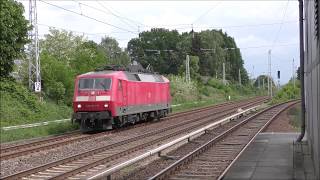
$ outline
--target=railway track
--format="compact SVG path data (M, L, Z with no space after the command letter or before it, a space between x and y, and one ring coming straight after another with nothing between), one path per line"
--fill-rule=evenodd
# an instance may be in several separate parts
M88 151L69 157L37 167L21 172L4 177L1 178L5 179L16 178L37 179L37 178L46 179L54 178L55 179L64 179L68 178L73 179L82 179L90 174L100 170L126 158L131 157L143 150L156 146L168 140L188 132L231 114L235 112L237 108L241 107L242 108L250 107L259 104L266 99L263 98L260 98L245 102L232 103L227 106L221 106L217 107L213 110L209 108L207 111L212 111L212 112L201 116L200 115L186 120L167 125L162 125L165 127L154 130L154 129L130 138L113 143L93 150ZM182 115L182 119L186 114Z
M251 142L261 131L267 127L274 118L283 111L289 107L297 103L299 101L294 101L285 103L271 107L248 118L236 124L222 133L209 140L199 147L193 150L165 168L155 175L147 179L152 180L173 179L171 180L190 179L222 179L224 175Z
M125 130L139 126L143 126L147 124L137 124L139 125L127 127L122 129L118 129L110 131L94 134L81 134L80 132L63 135L55 137L47 138L33 142L10 146L1 148L0 151L1 152L0 157L2 161L5 160L33 153L50 149L81 141L84 141L92 139L116 132ZM199 113L225 106L235 103L236 102L228 102L220 104L203 108L194 109L186 112L182 112L176 113L162 119L161 121L165 121L170 119L177 118L185 116L192 114Z

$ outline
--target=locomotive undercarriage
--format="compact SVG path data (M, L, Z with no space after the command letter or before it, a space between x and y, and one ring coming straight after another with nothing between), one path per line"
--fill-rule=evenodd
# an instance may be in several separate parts
M168 115L169 111L168 109L164 109L162 110L147 112L140 113L127 115L119 116L115 117L113 120L113 125L115 128L119 128L125 126L143 122L157 120L161 120L159 119Z
M79 124L80 124L80 130L83 132L87 132L105 130L112 129L112 123L113 119L112 117L108 111L103 111L99 112L78 112L73 114L72 121L74 121Z
M101 131L108 130L116 128L120 128L126 126L148 121L160 120L160 118L165 117L166 117L169 112L169 109L164 109L162 110L132 114L114 117L112 117L108 111L98 112L78 112L73 114L72 121L73 122L80 124L80 130L83 132Z

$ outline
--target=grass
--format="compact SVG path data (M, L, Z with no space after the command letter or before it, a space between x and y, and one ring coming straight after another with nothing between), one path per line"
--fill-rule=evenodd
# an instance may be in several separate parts
M289 123L297 130L299 130L301 126L301 106L296 106L296 105L294 106L288 110L288 113L287 113L290 118L290 122Z
M40 102L38 98L35 94L30 92L25 86L14 81L9 79L1 79L0 84L0 93L1 97L0 106L0 127L12 126L17 125L33 123L53 120L70 118L72 110L72 108L62 104L57 104L49 99L45 99L44 101ZM8 131L0 130L0 137L1 143L11 141L22 139L26 139L45 136L67 132L78 128L74 125L68 123L50 124L50 125L25 129L12 130Z
M272 99L271 104L277 104L283 102L289 101L290 100L299 99L300 97L300 84L298 80L295 87L292 82L290 82L285 85L278 91L277 91L275 95Z
M72 124L69 122L62 122L64 123L50 124L46 126L43 126L31 128L22 129L10 130L6 131L2 130L0 131L1 137L0 136L1 143L13 141L17 141L17 140L34 138L38 137L42 137L52 135L62 134L68 132L79 129L79 126L76 124Z
M37 96L29 91L25 86L16 82L9 80L0 80L0 92L1 96L0 111L0 115L1 119L0 123L0 127L10 126L24 124L40 122L61 119L70 118L72 110L71 107L61 104L57 104L47 99L41 102L39 101Z

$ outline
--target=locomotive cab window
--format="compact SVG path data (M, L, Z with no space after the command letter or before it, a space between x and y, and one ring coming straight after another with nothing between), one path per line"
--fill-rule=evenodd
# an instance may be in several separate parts
M109 78L82 78L80 79L79 80L79 90L109 90L111 85L111 79Z

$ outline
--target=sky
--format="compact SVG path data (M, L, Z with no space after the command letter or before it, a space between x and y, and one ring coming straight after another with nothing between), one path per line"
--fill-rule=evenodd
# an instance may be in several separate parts
M102 37L107 36L115 38L119 43L120 47L125 48L130 39L138 37L138 33L156 27L158 28L177 29L180 33L190 31L193 29L198 32L208 29L221 29L234 38L241 52L244 61L244 65L251 77L256 77L262 74L266 74L268 70L268 51L271 50L272 77L277 81L276 73L279 69L281 72L280 84L285 84L292 76L293 69L297 69L299 65L299 35L298 12L298 1L290 0L260 1L181 1L53 1L37 0L38 27L40 39L47 33L50 27L72 31L76 34L83 35L89 40L93 40L99 44ZM25 15L28 20L28 13L29 3L25 0L18 0L25 6Z

